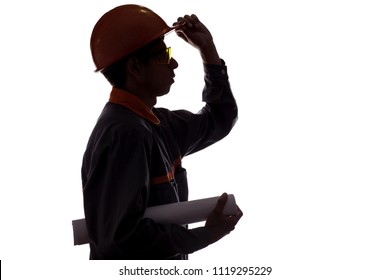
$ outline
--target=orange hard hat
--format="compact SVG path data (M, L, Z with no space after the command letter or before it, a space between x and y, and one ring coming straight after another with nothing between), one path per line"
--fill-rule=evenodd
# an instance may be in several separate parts
M90 44L93 60L96 66L96 71L102 70L123 58L127 55L143 47L174 29L174 27L169 27L161 17L148 8L138 5L130 4L116 7L103 15L96 24L92 32Z

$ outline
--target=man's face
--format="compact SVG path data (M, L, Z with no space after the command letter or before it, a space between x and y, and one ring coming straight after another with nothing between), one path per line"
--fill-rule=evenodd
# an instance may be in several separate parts
M174 78L175 76L174 71L178 66L177 62L174 58L169 59L169 55L165 43L162 41L154 47L150 52L149 59L145 67L145 86L149 89L150 93L156 96L161 96L167 94L170 90L171 85L174 83Z

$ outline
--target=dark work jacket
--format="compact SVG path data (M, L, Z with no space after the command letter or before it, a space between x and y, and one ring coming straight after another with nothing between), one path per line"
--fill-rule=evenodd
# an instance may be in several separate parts
M146 207L188 200L188 191L186 171L181 165L181 159L185 156L205 148L226 136L232 128L237 118L237 106L231 91L225 65L204 65L205 77L205 86L203 92L203 100L206 104L198 114L183 110L171 111L161 108L155 108L148 112L136 98L132 97L133 102L123 102L120 97L131 95L114 87L109 101L105 106L90 137L83 159L82 168L82 177L85 218L90 240L90 259L186 259L186 255L210 245L210 232L204 227L192 229L174 224L160 224L149 218L143 218Z

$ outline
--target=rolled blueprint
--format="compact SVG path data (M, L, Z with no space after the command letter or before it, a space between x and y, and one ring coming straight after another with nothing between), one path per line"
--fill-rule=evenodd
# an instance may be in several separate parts
M85 219L77 219L79 220L74 220L72 221L73 231L74 241L74 245L81 245L86 244L90 242L90 240L86 225Z
M149 207L145 210L144 218L150 218L161 224L175 224L184 225L198 222L205 221L216 205L219 198L218 196L214 197L182 202ZM72 220L74 239L74 245L82 245L90 242L85 222L85 219ZM237 207L234 195L230 194L223 210L224 215L233 215L237 213Z
M155 206L147 208L144 215L144 218L150 218L161 224L175 224L182 225L194 223L199 222L206 220L208 216L212 211L215 207L220 196L214 197L189 201ZM237 207L234 196L233 194L228 195L228 200L224 208L223 213L226 215L232 215L237 213Z

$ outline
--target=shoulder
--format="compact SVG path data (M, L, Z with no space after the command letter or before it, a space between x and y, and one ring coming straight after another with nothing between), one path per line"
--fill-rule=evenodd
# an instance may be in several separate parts
M108 139L113 140L119 138L129 138L134 139L147 138L151 133L151 126L148 122L131 111L125 107L121 105L115 104L108 102L105 106L95 126L94 133L104 137Z

